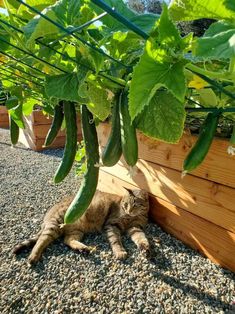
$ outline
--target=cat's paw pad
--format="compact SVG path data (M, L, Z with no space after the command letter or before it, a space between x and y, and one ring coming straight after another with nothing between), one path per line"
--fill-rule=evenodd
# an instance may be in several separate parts
M118 251L114 253L114 254L116 258L116 259L121 260L123 260L127 258L127 252L125 251Z

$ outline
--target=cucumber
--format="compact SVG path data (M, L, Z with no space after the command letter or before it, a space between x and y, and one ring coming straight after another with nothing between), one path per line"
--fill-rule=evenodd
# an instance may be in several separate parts
M235 145L235 124L234 122L232 134L230 139L230 143L233 145Z
M184 161L183 167L184 171L184 173L186 173L193 170L200 165L206 156L212 143L217 127L219 119L221 113L219 112L214 112L216 113L209 112L202 126L202 128L197 141L195 145L193 147Z
M112 110L111 128L111 132L101 157L103 165L109 167L113 166L118 162L120 158L122 153L121 140L120 126L119 105L118 101L119 99L119 94L115 97L115 101Z
M73 102L65 101L63 103L63 107L66 126L66 142L63 157L54 177L54 182L57 183L61 182L68 174L72 167L75 158L77 147L77 133L76 114L75 105Z
M121 138L122 152L125 159L128 165L132 167L135 165L138 159L138 144L137 140L136 129L132 123L131 122L131 118L129 113L128 104L128 95L126 91L123 91L120 96L119 107L120 116L121 132Z
M55 106L54 112L54 116L51 127L48 132L45 141L44 146L48 146L52 144L56 137L61 127L63 120L64 116L63 112L63 108L62 103L59 103L59 104Z
M79 190L71 204L65 213L64 222L66 224L72 223L80 217L81 217L90 204L95 193L98 182L99 171L99 167L95 166L99 162L98 139L95 124L92 115L84 104L81 107L81 116L83 137L85 145L87 165L87 169L84 175L83 181Z
M19 127L13 119L14 118L10 117L10 133L11 143L14 145L16 145L18 141L19 137Z

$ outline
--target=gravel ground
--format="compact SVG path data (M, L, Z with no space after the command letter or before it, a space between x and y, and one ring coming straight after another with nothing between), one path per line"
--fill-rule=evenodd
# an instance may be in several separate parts
M166 233L155 225L149 224L145 231L153 246L155 257L151 262L139 254L134 245L128 238L124 238L124 243L129 253L128 259L124 262L117 262L112 256L104 235L90 235L84 241L90 245L96 245L97 251L86 256L75 253L58 240L47 249L41 261L35 266L30 268L26 261L27 254L21 254L18 258L12 255L12 248L19 241L29 236L37 230L46 210L65 195L77 189L79 182L72 173L62 184L55 186L51 181L52 176L55 171L62 155L62 149L50 150L38 153L26 149L19 144L14 150L9 146L8 132L0 130L0 180L1 184L0 195L1 227L0 231L1 241L0 280L1 284L0 313L51 313L56 314L63 313L112 313L116 314L149 313L235 313L235 308L232 304L235 300L234 290L235 274L218 267Z

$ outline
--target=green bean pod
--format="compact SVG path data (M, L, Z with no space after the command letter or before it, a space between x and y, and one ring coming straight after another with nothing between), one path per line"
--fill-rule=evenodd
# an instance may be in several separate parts
M63 111L63 107L61 103L60 103L54 107L54 115L53 119L52 124L47 134L45 141L44 146L48 146L52 144L56 137L62 125L63 120L64 116Z
M197 141L193 147L184 161L183 168L183 169L185 173L193 170L200 165L206 156L212 143L217 127L219 121L220 113L221 112L214 112L216 113L209 112L202 126L202 128Z
M66 142L63 157L54 177L54 182L57 183L61 182L68 174L72 167L75 158L77 147L77 127L76 114L75 105L73 102L65 101L63 103L63 107L66 126Z
M99 160L98 141L96 129L92 114L89 111L85 105L81 105L81 116L83 137L85 145L87 166L87 169L85 174L80 188L74 199L69 207L66 212L64 219L64 224L69 224L75 222L86 210L90 204L97 188L99 172L99 167L97 167Z
M116 97L115 102L112 109L111 130L108 140L104 149L101 156L102 162L104 166L112 167L113 166L118 162L120 158L122 153L121 140L120 124L119 107L119 102L118 104L119 97Z
M133 167L136 163L138 159L138 144L137 139L136 130L135 126L131 123L131 118L129 113L128 104L128 95L126 91L123 91L120 96L119 107L120 116L121 132L121 139L122 151L124 158L129 166Z

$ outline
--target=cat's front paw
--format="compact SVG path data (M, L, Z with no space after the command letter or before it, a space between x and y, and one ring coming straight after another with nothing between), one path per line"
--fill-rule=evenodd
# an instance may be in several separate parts
M127 257L127 252L123 250L122 251L118 251L114 252L114 254L116 258L116 259L121 260L125 260Z
M40 255L34 254L30 254L28 258L28 262L31 266L32 265L38 262L40 258Z
M151 256L150 255L150 247L148 242L142 242L138 244L138 247L141 252L142 253L147 257Z

